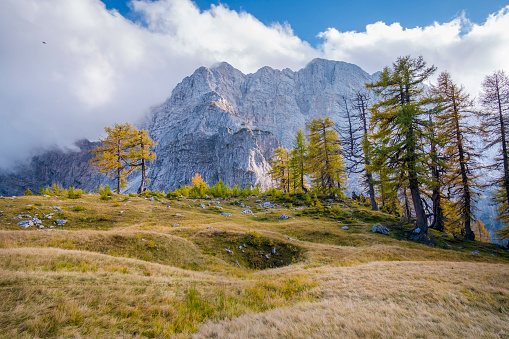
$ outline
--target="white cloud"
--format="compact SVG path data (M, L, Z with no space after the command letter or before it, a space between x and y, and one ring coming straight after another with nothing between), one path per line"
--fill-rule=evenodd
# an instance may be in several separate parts
M227 61L244 72L252 72L263 66L298 69L317 56L356 63L372 73L391 63L401 54L423 55L427 61L449 71L470 89L476 87L485 75L500 67L509 70L509 8L491 16L481 25L470 25L462 18L424 28L405 29L398 24L377 23L367 26L366 32L340 32L332 28L320 34L325 43L315 49L295 35L288 24L265 25L248 13L234 11L220 4L202 12L191 0L132 1L131 5L145 25L133 23L114 11L108 11L100 0L1 0L0 8L0 168L5 168L29 155L34 148L54 145L69 145L77 138L86 137L94 140L103 133L103 127L118 122L135 122L153 106L165 100L176 84L200 66L208 66L220 61ZM461 34L468 25L469 32Z
M14 161L26 158L34 147L46 147L53 144L70 145L76 138L85 137L95 139L103 133L103 128L116 122L135 121L148 111L150 107L165 100L178 82L202 65L208 66L221 61L226 61L246 72L254 71L263 66L300 68L317 55L317 51L294 35L288 26L276 24L268 28L248 13L238 13L223 6L213 6L210 10L202 12L189 0L134 1L132 5L149 29L126 19L114 11L108 11L100 0L4 0L0 2L0 111L0 168L8 167Z
M339 32L333 27L318 35L325 40L320 47L327 58L346 61L355 63L370 72L375 72L392 63L398 56L407 55L417 56L422 55L427 62L438 67L439 71L448 70L458 82L463 83L469 92L476 94L483 78L497 69L509 69L509 5L499 12L490 16L484 24L472 24L463 16L446 23L435 23L429 27L403 28L398 22L388 25L382 22L378 22L367 26L365 32Z

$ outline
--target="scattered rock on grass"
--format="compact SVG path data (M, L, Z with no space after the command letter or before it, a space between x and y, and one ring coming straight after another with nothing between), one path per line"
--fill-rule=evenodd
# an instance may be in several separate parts
M479 255L479 251L477 250L470 253L473 255Z
M283 214L278 218L281 219L285 220L290 218L290 217L284 214Z
M376 233L380 233L383 234L388 235L390 234L388 228L379 224L375 224L372 229L372 232Z
M349 227L347 226L343 226L342 229L345 230L349 230Z
M67 220L59 219L58 218L55 222L56 225L58 226L62 226L66 224Z
M242 211L242 214L253 214L252 210L248 209L246 209Z
M224 212L223 211L220 215L228 217L232 216L232 214L230 213Z
M25 221L21 221L16 224L19 226L25 228L35 225L34 224L32 221L33 220L23 220Z

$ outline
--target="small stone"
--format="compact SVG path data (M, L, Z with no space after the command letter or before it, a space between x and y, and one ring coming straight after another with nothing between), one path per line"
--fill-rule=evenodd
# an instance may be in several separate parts
M208 227L206 228L208 229L212 229L214 228L210 226Z
M349 227L347 226L343 226L342 229L345 230L349 230Z
M62 226L66 224L67 220L59 219L58 218L55 222L56 225L58 226Z
M270 259L270 257L267 253L265 256L266 259Z
M177 213L173 216L178 217L182 217L183 215L179 213Z
M232 214L230 213L224 212L223 211L220 215L228 217L232 216Z
M479 251L477 250L472 252L469 254L475 255L479 255Z
M284 214L283 214L278 218L281 219L285 220L290 218L290 217Z
M379 224L375 224L372 229L372 232L376 233L380 233L383 234L388 235L390 234L388 228Z
M276 252L276 248L273 248L272 251L273 256Z
M29 227L34 225L32 221L33 220L23 220L25 221L21 221L16 224L19 226L25 228Z
M199 207L203 209L204 209L207 207L203 204L202 203Z
M241 213L244 214L253 214L252 210L248 209L243 210Z
M180 225L178 224L173 224L172 227L178 227Z

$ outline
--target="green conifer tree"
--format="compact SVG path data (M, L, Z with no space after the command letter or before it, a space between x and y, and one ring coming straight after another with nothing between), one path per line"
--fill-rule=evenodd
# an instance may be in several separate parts
M300 128L296 135L291 152L290 164L291 180L295 192L298 189L304 192L309 191L306 187L306 181L305 177L307 173L307 167L308 149L306 141L304 132Z
M408 56L401 57L390 67L385 67L381 73L378 81L368 84L367 87L373 89L380 98L380 101L372 106L371 124L374 132L372 137L376 145L372 155L379 158L378 163L391 169L390 180L400 182L399 186L408 185L416 218L416 225L422 236L427 237L428 223L421 196L421 185L426 181L425 168L424 164L426 159L427 153L421 145L427 132L425 127L428 123L424 116L426 114L423 82L429 78L436 70L435 66L428 67L421 56L415 59Z

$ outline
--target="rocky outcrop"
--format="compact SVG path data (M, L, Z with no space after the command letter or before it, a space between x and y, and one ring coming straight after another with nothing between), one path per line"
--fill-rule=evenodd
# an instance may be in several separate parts
M144 124L153 139L159 142L155 150L157 158L149 172L151 189L167 190L183 184L189 184L194 173L199 173L211 184L220 179L228 184L251 185L259 184L263 189L271 185L267 174L273 149L280 145L291 148L297 129L305 129L306 123L315 118L329 116L340 123L340 96L351 94L363 88L366 82L371 82L376 76L369 75L357 66L343 62L315 59L303 69L295 72L289 69L279 71L266 66L253 74L244 74L225 62L210 68L202 67L186 78L176 87L167 101L153 111Z

